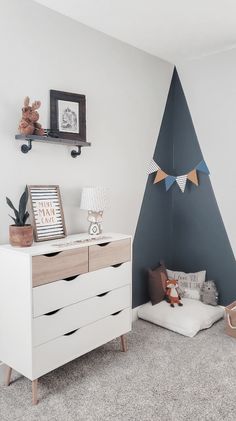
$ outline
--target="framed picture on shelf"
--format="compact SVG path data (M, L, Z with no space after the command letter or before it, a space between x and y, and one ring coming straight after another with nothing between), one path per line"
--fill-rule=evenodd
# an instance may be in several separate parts
M65 139L71 139L75 140L86 141L86 99L85 95L54 90L50 90L50 130L58 135L58 137Z
M30 211L34 233L34 237L36 242L55 239L64 238L66 235L66 230L63 209L61 199L59 186L55 185L29 185L28 187L30 206L31 207Z

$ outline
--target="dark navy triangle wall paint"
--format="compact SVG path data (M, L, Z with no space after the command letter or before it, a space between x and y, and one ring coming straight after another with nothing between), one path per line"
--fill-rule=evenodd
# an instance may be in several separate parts
M149 175L134 239L133 250L133 308L148 300L147 283L147 268L152 268L157 266L160 259L164 259L168 268L189 272L207 269L207 278L215 280L219 289L221 304L227 304L236 298L236 263L218 207L209 176L198 172L199 183L198 187L187 181L185 193L182 193L176 183L166 193L164 182L153 185L154 174ZM167 101L154 155L155 161L168 173L175 175L185 174L193 169L203 158L183 90L175 68L173 75Z
M154 178L154 174L150 174L148 178L138 221L133 246L133 308L147 301L148 301L147 280L147 268L152 268L156 266L160 259L164 259L170 266L172 262L171 258L172 254L171 249L173 216L172 215L172 195L166 194L164 183L161 183L157 186L153 184ZM173 151L172 128L174 100L174 90L171 86L168 96L160 131L154 154L154 158L158 162L161 167L166 168L166 171L173 172Z
M173 235L172 239L174 244L172 258L173 268L177 270L196 271L203 269L207 269L207 278L215 280L219 289L220 295L220 302L225 305L236 299L236 263L232 249L224 226L211 183L210 177L202 173L198 173L199 183L198 187L190 183L187 184L185 194L181 193L176 184L171 191L173 202ZM203 158L182 87L176 69L172 81L175 85L173 121L173 135L174 167L177 174L182 174L191 170Z

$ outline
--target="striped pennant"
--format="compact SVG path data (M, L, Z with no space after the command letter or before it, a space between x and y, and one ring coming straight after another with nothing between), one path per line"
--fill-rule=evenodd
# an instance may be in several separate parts
M148 174L150 174L159 170L160 168L156 163L154 160L153 158L149 165L148 170Z
M176 179L176 181L181 191L184 193L186 185L187 179L187 174L185 175L177 176Z

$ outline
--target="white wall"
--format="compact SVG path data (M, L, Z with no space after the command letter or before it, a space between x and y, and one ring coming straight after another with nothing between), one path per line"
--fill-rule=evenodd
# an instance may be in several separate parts
M236 198L236 172L235 168L236 142L236 49L230 51L183 63L177 67L179 74L189 107L202 152L211 172L211 180L220 211L235 255L236 257L236 224L235 220Z
M111 188L111 204L105 215L104 229L132 233L135 229L146 181L146 167L153 153L163 113L172 72L172 66L165 62L77 23L29 0L1 0L0 29L1 62L0 71L0 137L1 143L0 166L1 175L0 192L0 217L1 223L0 242L8 241L9 210L5 202L6 195L16 202L25 184L60 184L68 232L79 232L87 228L86 214L78 209L81 189L85 185L105 185ZM85 94L87 98L87 139L92 142L92 148L83 148L81 157L73 160L70 155L71 148L62 146L33 144L33 151L24 156L20 151L20 145L14 139L21 113L23 98L28 94L32 100L41 99L42 105L40 122L49 128L49 88Z

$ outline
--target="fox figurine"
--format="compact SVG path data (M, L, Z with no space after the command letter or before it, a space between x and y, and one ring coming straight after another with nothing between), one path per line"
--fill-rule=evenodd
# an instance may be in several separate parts
M89 210L88 213L88 218L87 218L90 223L89 230L89 234L92 235L98 235L102 233L102 228L101 223L102 221L103 211L93 211Z
M183 306L182 301L181 303L181 298L178 292L178 281L176 280L167 280L166 283L166 296L171 307L175 307L174 303L175 304L178 304L179 306Z

